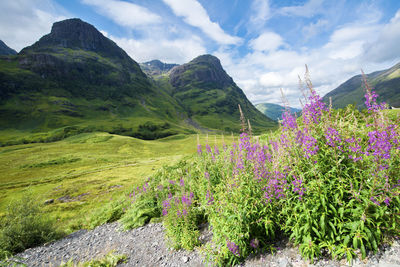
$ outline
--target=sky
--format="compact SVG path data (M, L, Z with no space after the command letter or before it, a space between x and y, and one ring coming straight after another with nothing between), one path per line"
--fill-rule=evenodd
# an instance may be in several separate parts
M316 91L323 96L353 76L361 73L361 68L366 73L389 68L400 61L400 0L394 0L266 0L1 0L0 39L17 51L32 44L42 36L49 33L54 22L69 18L79 18L91 24L126 51L136 62L143 62L158 59L166 63L174 63L183 64L202 54L211 54L219 58L223 67L245 93L249 100L254 104L267 102L281 104L281 88L291 107L300 107L299 77L304 79L305 65L309 68L310 76Z

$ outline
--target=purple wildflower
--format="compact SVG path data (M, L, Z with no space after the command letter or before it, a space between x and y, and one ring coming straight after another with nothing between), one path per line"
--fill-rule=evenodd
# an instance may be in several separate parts
M283 131L288 131L292 129L296 129L297 128L297 124L296 119L290 112L288 109L282 114L282 127Z
M172 208L171 207L169 200L164 200L163 203L163 209L162 213L164 217L165 216L168 214L168 209Z
M303 195L304 195L305 189L303 186L303 181L301 179L297 179L294 175L295 180L292 182L293 186L294 186L293 191L294 192L299 194L299 200L301 200Z
M254 240L253 238L250 242L250 246L254 248L254 249L258 248L259 244L259 241L256 237Z
M379 161L379 159L390 159L390 154L392 147L392 145L389 139L389 136L386 130L382 131L372 131L368 133L369 140L369 144L367 150L371 152L367 154L370 155L372 154L375 158L376 161Z
M317 141L314 137L306 135L304 136L303 149L306 155L303 155L307 158L310 158L311 156L316 154L319 149L318 144L317 146Z
M234 254L234 255L239 257L240 255L239 251L239 247L233 242L228 241L227 244L228 249Z
M197 152L200 156L202 153L202 147L199 143L197 146Z
M380 204L374 197L370 197L370 200L375 204L379 206L380 206Z
M388 196L384 201L384 202L386 205L387 206L391 205L390 204L390 199Z
M206 149L207 153L211 153L211 148L208 143L207 145L206 143Z
M219 155L219 150L217 146L215 144L214 149L214 153L215 155Z
M329 127L328 126L327 132L326 130L325 136L327 140L327 143L329 146L339 148L339 150L342 150L342 145L341 147L342 139L339 133L336 129Z
M311 102L306 104L303 110L303 120L304 124L308 125L311 123L317 124L320 122L321 118L322 112L328 110L325 105L320 96L313 90L311 94L308 99Z
M213 195L208 189L206 196L207 204L209 205L213 203L214 199Z

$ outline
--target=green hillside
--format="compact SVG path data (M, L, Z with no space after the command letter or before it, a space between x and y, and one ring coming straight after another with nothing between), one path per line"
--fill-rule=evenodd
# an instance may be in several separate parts
M166 84L166 79L168 79L170 84L168 88L172 95L184 108L194 122L211 129L221 129L227 132L239 132L240 126L238 104L240 104L246 118L249 119L253 129L257 132L262 132L276 126L275 122L266 117L253 106L240 88L236 85L232 79L223 69L218 58L210 55L202 55L185 64L173 68L170 73L168 78L164 77L164 81L158 82Z
M370 74L366 75L368 83L379 96L378 98L378 102L385 102L394 107L400 107L400 62L394 66L386 70L374 72ZM323 99L328 104L330 96L332 99L332 106L335 108L343 108L350 104L354 104L358 108L366 108L364 103L365 99L364 94L365 96L364 88L362 84L362 75L358 75L351 78L324 96Z
M275 121L281 120L282 119L282 115L285 109L283 106L277 104L269 103L259 103L261 104L256 104L255 107L261 112L269 118L270 118ZM294 114L295 113L301 112L301 109L293 108L289 108L290 112Z

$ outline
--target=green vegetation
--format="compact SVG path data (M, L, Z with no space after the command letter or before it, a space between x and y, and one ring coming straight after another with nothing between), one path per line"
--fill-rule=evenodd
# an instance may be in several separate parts
M0 215L4 216L8 204L22 198L29 190L42 204L45 200L54 199L54 203L43 207L46 213L57 220L59 227L68 232L82 228L90 228L108 221L112 221L119 218L120 214L113 214L114 206L117 206L118 199L125 200L124 194L164 165L176 162L184 157L195 153L196 141L196 135L177 135L153 141L147 141L105 133L82 133L57 142L26 144L11 146L0 148L0 163L2 175L0 179ZM86 218L90 213L94 213L87 221L81 218ZM217 142L221 143L221 137L217 135ZM200 141L204 142L206 136L201 136ZM104 207L109 207L110 212L104 211ZM210 138L214 143L214 137Z
M175 248L194 249L199 243L199 225L208 222L213 232L212 244L204 248L209 260L219 265L230 265L241 262L251 253L273 249L275 239L285 235L297 245L303 257L313 261L325 253L336 259L346 258L350 262L353 257L365 258L368 251L376 252L378 248L388 237L400 235L400 153L400 136L398 116L393 116L393 111L384 111L376 102L376 96L369 91L368 110L360 112L351 106L343 110L328 109L311 87L311 95L301 117L297 121L289 111L284 112L281 130L258 139L243 133L238 143L230 146L198 146L199 155L162 169L130 193L127 210L121 220L128 227L137 227L153 218L162 217L169 243ZM148 211L140 217L143 210Z
M127 259L126 255L115 254L114 251L111 251L102 258L98 259L94 259L90 261L86 262L80 262L76 263L75 264L73 260L69 260L67 263L63 263L58 267L113 267L123 262Z
M62 236L61 232L58 231L55 225L55 221L44 212L44 210L38 202L34 200L30 194L26 194L20 199L7 206L7 209L5 214L0 222L0 245L1 251L6 251L12 253L20 252L28 248L36 246L46 242L52 241ZM3 257L8 255L4 254Z

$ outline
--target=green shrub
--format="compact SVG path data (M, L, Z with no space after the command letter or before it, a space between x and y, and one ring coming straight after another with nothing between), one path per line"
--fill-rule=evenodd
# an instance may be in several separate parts
M1 222L0 239L0 247L5 251L13 253L17 253L29 248L40 245L44 243L52 241L62 236L62 233L58 231L53 220L47 217L42 208L29 194L28 194L21 199L10 204L7 208L7 210Z

